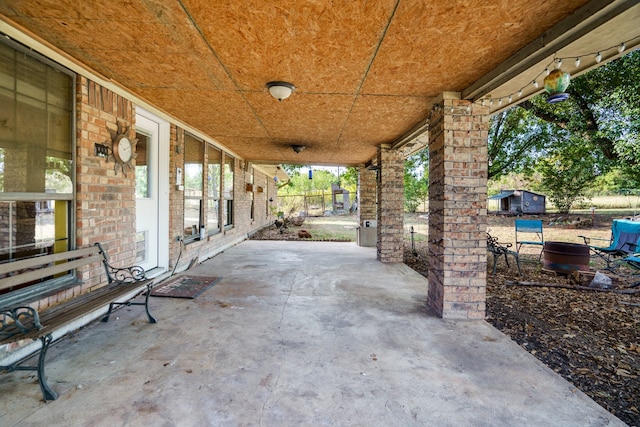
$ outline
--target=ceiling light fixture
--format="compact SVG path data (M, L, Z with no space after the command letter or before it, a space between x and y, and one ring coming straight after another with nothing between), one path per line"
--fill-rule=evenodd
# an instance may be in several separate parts
M299 153L303 151L306 147L307 146L301 145L291 145L291 149L292 148L294 152Z
M286 82L278 81L267 82L266 86L270 93L272 97L273 97L279 101L281 101L289 97L296 88L293 84Z

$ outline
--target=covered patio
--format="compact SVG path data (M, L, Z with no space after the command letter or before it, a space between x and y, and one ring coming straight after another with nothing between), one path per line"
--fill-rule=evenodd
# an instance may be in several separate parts
M138 310L122 309L108 324L95 322L54 346L48 354L48 378L61 397L54 402L44 403L36 382L24 379L32 374L19 372L4 375L0 387L0 425L72 425L291 426L345 425L454 426L625 425L484 321L443 320L426 307L426 279L403 264L378 263L375 248L360 247L353 243L245 241L190 270L189 275L222 276L221 281L196 299L152 298L152 309L160 323L150 325Z
M476 0L455 2L382 0L354 2L326 1L228 3L193 0L84 2L26 0L19 2L0 2L0 32L12 45L11 61L33 50L76 77L75 96L79 107L68 135L76 134L74 144L78 181L65 198L90 205L94 191L86 191L105 174L104 163L96 153L108 126L114 127L121 118L127 126L141 127L143 109L159 127L161 144L149 144L161 157L149 182L157 185L154 222L165 228L149 231L132 221L153 212L132 196L125 200L99 204L100 209L79 209L70 241L83 247L103 237L89 224L114 217L103 233L116 248L130 251L132 230L153 237L143 242L158 254L148 269L171 270L170 262L179 251L179 238L188 229L192 240L204 227L210 234L189 247L190 256L200 259L238 241L260 224L254 215L266 225L272 193L267 194L278 164L357 166L359 171L359 222L377 221L377 258L383 262L402 262L403 165L405 157L428 146L430 265L428 303L440 317L451 319L482 319L485 315L486 272L487 146L489 116L543 92L545 75L559 67L575 76L617 58L640 45L640 5L634 0L513 1L497 3ZM182 172L198 162L198 168L216 150L223 152L241 187L249 190L202 197L185 192ZM30 141L28 117L15 123L12 115L5 120L11 133L10 147ZM120 176L98 193L130 193L134 181ZM138 210L115 236L110 231L132 202ZM8 87L19 105L22 85L12 80ZM23 197L24 187L6 196L9 201ZM274 85L290 96L271 96ZM253 180L258 183L268 191L253 193ZM28 190L47 195L42 188Z

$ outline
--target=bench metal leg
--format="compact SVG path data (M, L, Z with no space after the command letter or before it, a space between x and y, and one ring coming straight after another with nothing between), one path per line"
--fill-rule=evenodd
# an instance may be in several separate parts
M493 254L493 270L492 275L494 275L496 274L497 262L498 257L494 252Z
M145 294L145 303L139 302L116 302L110 303L108 311L102 319L102 322L108 322L110 316L113 311L114 306L120 306L124 305L128 306L135 305L144 305L146 313L148 317L150 323L157 323L157 319L150 313L149 306L149 297L152 290L152 286L147 284L147 290Z
M10 366L1 366L0 369L10 372L17 371L37 371L38 381L45 401L54 400L58 399L58 394L48 385L45 372L45 363L47 351L53 340L52 335L50 334L40 338L42 345L39 355L37 366L19 366L19 362Z
M151 323L157 323L157 319L150 313L149 306L149 298L152 291L152 287L151 285L147 285L147 291L145 297L145 309L150 322Z
M516 252L508 251L510 252L506 252L499 254L494 253L496 252L492 252L493 256L493 266L492 275L496 275L497 262L500 257L500 256L504 255L506 264L509 269L510 265L508 259L508 255L510 255L514 256L518 270L519 275L522 275L520 263L518 254Z
M49 386L46 380L45 369L45 360L47 351L52 341L52 336L53 335L49 334L45 336L40 338L42 343L42 348L40 352L37 371L39 384L45 401L51 400L55 400L58 398L58 394Z

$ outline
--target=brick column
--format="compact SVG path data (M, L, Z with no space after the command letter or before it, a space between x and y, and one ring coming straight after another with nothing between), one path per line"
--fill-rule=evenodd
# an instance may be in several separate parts
M357 190L358 206L358 223L361 227L365 220L376 220L377 209L376 204L376 172L365 168L363 164L358 167L358 186Z
M437 102L441 107L432 112L429 125L429 281L428 302L442 318L459 319L485 318L486 285L487 176L487 140L489 119L488 108L459 99L459 93L445 92Z
M383 262L403 262L403 229L404 197L404 158L400 152L382 146L378 152L378 164L380 168L378 172L377 191L377 217L378 221L377 240L377 258Z

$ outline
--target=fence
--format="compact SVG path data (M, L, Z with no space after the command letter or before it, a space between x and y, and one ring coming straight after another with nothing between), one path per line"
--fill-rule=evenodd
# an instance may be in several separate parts
M322 192L321 194L307 195L278 195L278 211L283 212L285 216L296 216L302 213L308 216L324 216L327 212L336 213L347 213L342 209L337 209L338 206L334 206L332 192ZM355 208L355 204L351 204L350 212Z

